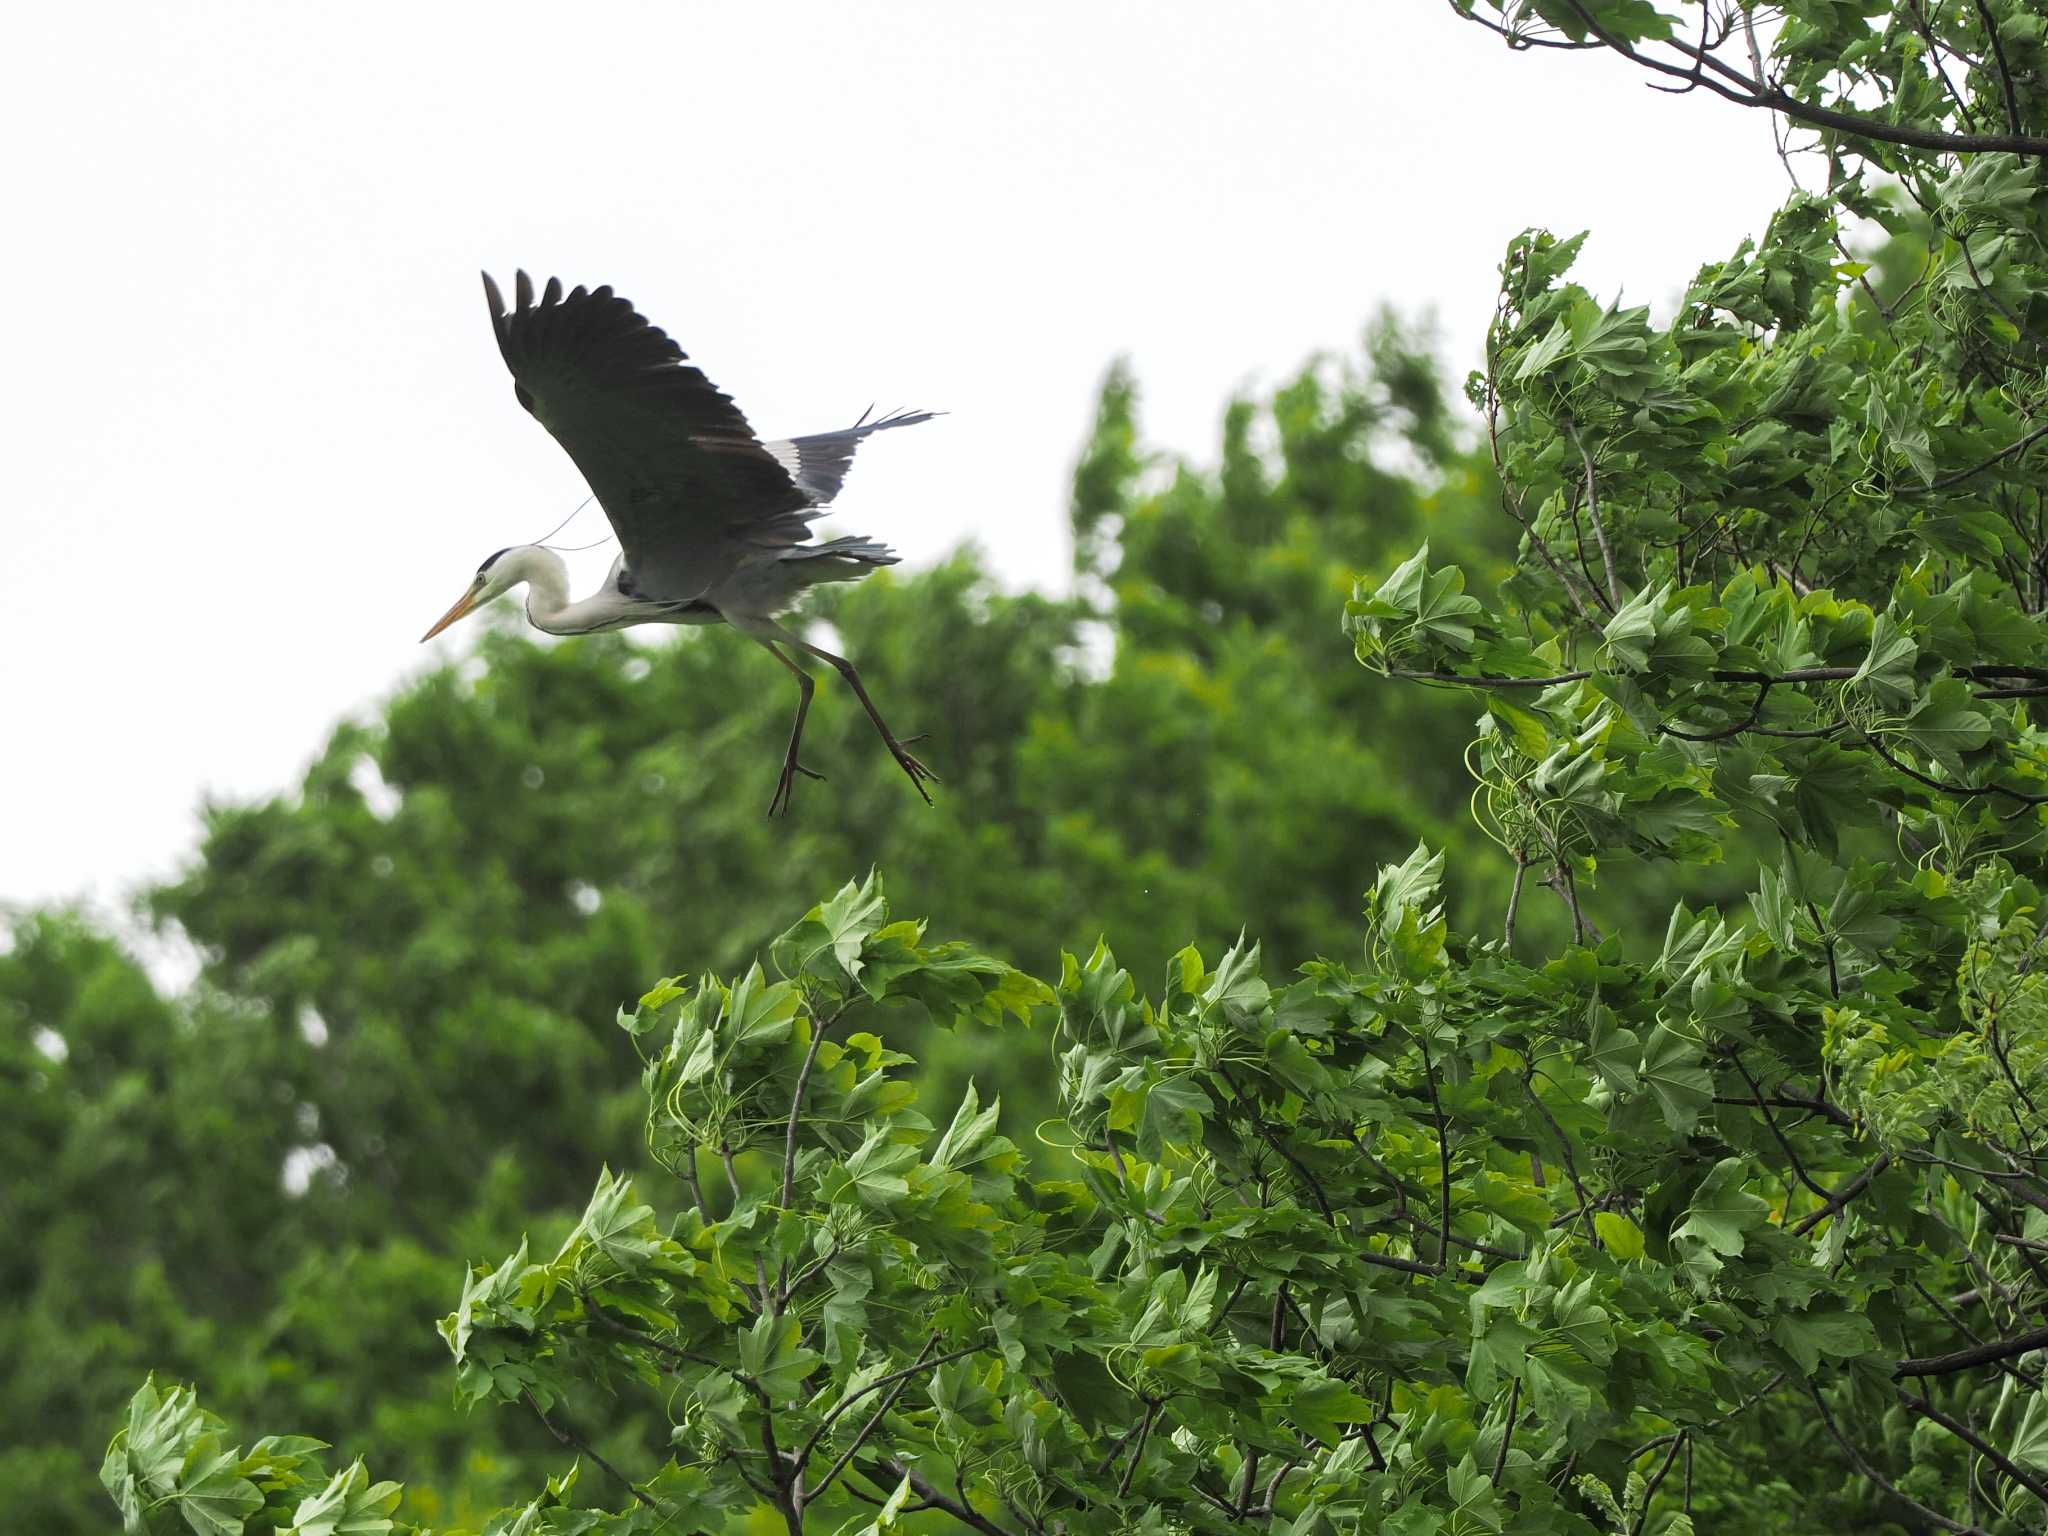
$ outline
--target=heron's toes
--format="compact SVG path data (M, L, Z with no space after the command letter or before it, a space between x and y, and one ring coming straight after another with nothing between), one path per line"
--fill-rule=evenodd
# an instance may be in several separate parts
M903 743L891 739L889 744L893 756L924 800L928 805L933 803L932 798L926 787L927 783L939 783L939 775L906 750ZM911 740L923 740L922 735Z

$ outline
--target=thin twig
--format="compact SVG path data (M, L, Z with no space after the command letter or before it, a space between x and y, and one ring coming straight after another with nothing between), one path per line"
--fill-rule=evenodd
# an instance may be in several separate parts
M1828 1410L1815 1385L1809 1379L1804 1385L1830 1435L1842 1448L1858 1471L1881 1489L1934 1525L1957 1536L1990 1536L1982 1528L1955 1521L1912 1498L1876 1470L1845 1437Z
M1511 1396L1501 1442L1491 1473L1490 1482L1497 1488L1504 1472L1519 1410L1520 1380L1518 1375L1512 1380Z
M598 1453L578 1434L554 1422L529 1391L521 1394L540 1421L560 1443L587 1457L623 1486L641 1503L650 1508L658 1507L656 1501L644 1492L627 1476Z
M1689 1440L1691 1433L1687 1430L1680 1430L1674 1438L1669 1451L1644 1490L1642 1508L1630 1529L1629 1536L1640 1536L1648 1519L1655 1493L1670 1471L1680 1451Z
M1998 25L1983 0L1976 0L1976 8L1986 30L2002 88L2008 126L2012 133L2019 134L2024 130L2016 95L2014 81L2001 39Z
M2000 1471L2042 1500L2048 1503L2048 1482L2018 1465L1978 1435L1966 1424L1950 1415L1924 1398L1902 1390L1899 1394L1900 1401L1910 1410L1938 1424L1973 1448Z
M1142 1459L1152 1426L1161 1408L1159 1401L1148 1405L1137 1437L1137 1441L1119 1481L1118 1498L1127 1496L1134 1473Z
M1448 1132L1439 1097L1435 1071L1426 1041L1418 1035L1417 1040L1425 1068L1425 1076L1438 1145L1440 1177L1437 1269L1447 1270L1450 1227L1451 1174Z
M1891 1373L1895 1379L1945 1375L1970 1370L1982 1365L2005 1361L2037 1349L2048 1347L2048 1326L2009 1338L1991 1341L1942 1355L1901 1360Z
M1614 608L1619 610L1621 601L1613 554L1599 509L1595 472L1591 455L1585 446L1575 424L1567 424L1567 431L1580 454L1585 473L1588 513L1603 562L1608 595Z
M983 1516L970 1505L944 1494L918 1473L892 1458L885 1457L878 1460L879 1465L900 1481L907 1476L913 1489L927 1502L987 1536L1012 1536L1006 1529Z
M1891 1164L1890 1153L1880 1155L1865 1169L1830 1196L1826 1205L1809 1215L1791 1229L1794 1235L1806 1235L1823 1220L1838 1213L1851 1201L1863 1192L1875 1178L1882 1174Z
M839 1016L836 1011L832 1017L816 1024L792 1093L791 1106L786 1125L780 1204L785 1210L792 1204L797 1131L811 1073L827 1032Z
M1583 1219L1588 1239L1596 1250L1603 1247L1592 1218L1593 1204L1577 1171L1570 1143L1563 1130L1534 1087L1534 1068L1523 1074L1525 1092L1547 1124L1560 1146L1568 1177L1579 1200L1578 1216Z
M936 1339L930 1339L910 1366L877 1378L843 1400L830 1410L808 1439L799 1455L801 1461L807 1461L838 1418L864 1397L884 1387L907 1385L909 1380L920 1373L977 1352L986 1346L981 1342L939 1356L927 1358L929 1350Z
M790 1490L790 1501L800 1517L806 1502L822 1495L838 1477L861 1447L879 1426L889 1410L909 1385L910 1376L927 1364L921 1355L918 1363L908 1371L895 1373L898 1379L847 1447L832 1464L813 1489L804 1486L803 1468L819 1437L838 1414L855 1399L849 1399L812 1435L799 1455Z
M1756 1080L1749 1072L1738 1051L1730 1053L1730 1059L1750 1089L1756 1106L1760 1111L1769 1130L1787 1156L1796 1177L1813 1193L1825 1201L1831 1198L1831 1192L1812 1178L1807 1172L1789 1140L1778 1126Z

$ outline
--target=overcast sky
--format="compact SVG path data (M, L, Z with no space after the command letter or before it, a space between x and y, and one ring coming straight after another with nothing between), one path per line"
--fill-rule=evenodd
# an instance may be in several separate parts
M493 548L542 536L584 493L569 460L517 406L488 330L477 269L612 284L673 335L769 436L840 427L871 403L947 409L945 420L868 444L833 526L886 538L918 562L973 539L1008 584L1057 584L1066 570L1065 483L1106 364L1131 358L1152 444L1206 459L1227 398L1281 378L1317 350L1347 350L1377 306L1437 314L1455 368L1475 362L1505 241L1523 225L1593 230L1580 275L1607 294L1667 304L1697 267L1759 230L1786 190L1764 118L1705 97L1659 97L1614 59L1510 52L1435 0L981 4L185 4L15 7L0 68L0 133L9 147L0 449L0 903L84 897L105 907L192 854L201 801L286 790L332 727L473 637L461 626L425 650L414 643ZM577 560L579 590L603 572L605 549ZM565 539L604 531L592 508Z

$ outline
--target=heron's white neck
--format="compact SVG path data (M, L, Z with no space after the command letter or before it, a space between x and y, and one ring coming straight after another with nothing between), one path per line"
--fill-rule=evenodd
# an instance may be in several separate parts
M501 555L495 571L505 591L524 582L528 587L526 610L529 621L542 631L558 634L583 633L600 626L605 616L591 610L601 605L601 597L574 603L570 598L567 566L555 552L538 546L523 546Z

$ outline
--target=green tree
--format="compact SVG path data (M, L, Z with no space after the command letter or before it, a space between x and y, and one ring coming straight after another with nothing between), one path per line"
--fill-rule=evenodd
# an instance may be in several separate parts
M1075 670L1028 711L1012 822L912 822L860 795L921 902L966 852L960 946L892 918L877 883L849 885L773 942L731 901L697 950L730 978L663 982L619 1017L643 1095L601 1117L637 1179L606 1171L563 1239L484 1248L442 1330L465 1401L502 1404L590 1467L482 1521L490 1531L930 1529L1686 1533L1694 1528L2030 1531L2048 1526L2047 1279L2041 867L2048 536L2035 457L2046 341L2042 18L2015 0L1938 7L1793 1L1775 34L1752 33L1750 8L1621 0L1459 0L1518 44L1609 50L1673 83L1779 113L1825 190L1795 194L1760 240L1703 269L1668 325L1569 283L1579 239L1518 237L1473 395L1498 480L1461 472L1447 428L1384 366L1362 384L1312 372L1273 412L1279 433L1360 444L1391 419L1468 507L1498 508L1521 544L1502 569L1442 538L1352 590L1343 625L1363 671L1316 694L1362 708L1300 708L1261 668L1320 676L1314 608L1355 531L1338 499L1389 494L1341 453L1259 454L1235 417L1216 479L1148 483L1115 378L1075 498L1082 597L1117 627L1109 676L1086 673L1082 608L1047 655ZM1255 793L1284 731L1407 722L1379 763L1406 764L1443 717L1400 713L1446 694L1482 711L1467 755L1494 861L1429 846L1376 861L1360 945L1271 874L1320 870L1301 807L1368 807L1318 763ZM388 1529L399 1493L284 1441L230 1453L187 1395L140 1394L102 1474L133 1529ZM517 893L558 888L567 911L658 934L668 904L580 900L561 838L513 874L445 866L448 900L506 895L451 924L449 943L545 953L548 931ZM945 1052L944 1026L1017 1032L1027 1014L1056 1062L1056 1117L1006 1138L991 1096L944 1073L910 1084L902 1042ZM278 954L296 935L220 862L165 902L202 933L216 895L244 899L252 936L223 986L326 961ZM1022 938L1085 909L1149 948L1133 977L1102 945L1039 982ZM1275 987L1255 947L1206 937L1234 909L1311 961ZM468 968L510 1009L534 993L505 958L451 965L440 1009L463 1007ZM459 1145L506 1145L489 1082L458 1090ZM506 806L538 760L507 758L492 783L500 852L521 837ZM1441 776L1399 803L1432 838L1451 836ZM321 845L286 806L251 851ZM385 755L384 778L429 814L434 784ZM1035 905L986 870L1057 871ZM559 745L561 773L593 775L594 737ZM848 630L895 589L871 586L832 614ZM1218 805L1241 809L1242 844L1209 841ZM401 956L434 914L417 903L390 942ZM1099 771L1032 780L1034 752ZM407 1018L408 976L364 994ZM1051 785L1098 809L1070 831ZM1100 789L1102 763L1128 771L1131 805ZM567 1171L522 1173L549 1202Z
M1169 464L1143 445L1130 373L1114 371L1076 476L1077 600L998 592L968 554L904 581L869 581L828 612L884 698L915 702L947 791L934 811L904 794L849 701L828 685L812 719L819 765L832 775L771 828L759 814L788 709L786 676L713 635L536 643L503 624L472 664L427 676L364 723L344 725L292 795L210 810L200 859L148 900L203 949L205 976L188 998L161 999L113 946L59 917L23 919L0 995L20 1069L0 1081L0 1117L20 1129L22 1169L77 1168L10 1191L22 1285L0 1291L0 1324L21 1344L0 1368L0 1437L14 1489L38 1466L37 1529L100 1530L102 1498L78 1452L147 1370L202 1383L214 1408L346 1442L409 1487L412 1519L473 1526L553 1467L558 1445L537 1422L451 1408L443 1347L426 1327L465 1256L558 1241L573 1227L598 1164L648 1174L632 1053L610 1017L674 956L737 970L820 890L873 863L985 950L1045 972L1071 937L1111 931L1148 975L1190 934L1220 950L1246 922L1296 955L1349 945L1364 873L1426 833L1470 864L1487 846L1464 818L1462 701L1385 692L1355 666L1331 618L1353 571L1381 566L1427 530L1482 566L1506 570L1488 470L1459 436L1423 343L1380 323L1357 361L1318 360L1271 398L1232 409L1219 467ZM971 1076L1001 1084L1005 1131L1027 1146L1056 1106L1050 1054L981 1033L930 1035L914 1018L895 1027L924 1063L931 1102L953 1103ZM34 1050L19 1018L71 1047L62 1063ZM105 1000L91 1021L58 1000L60 988ZM37 1129L60 1106L76 1151Z
M131 1391L137 1373L153 1367L217 1380L239 1325L283 1255L309 1239L303 1214L279 1189L279 1161L299 1137L287 1054L255 1012L200 999L181 1009L162 1001L136 962L72 915L48 912L15 924L0 968L0 1130L9 1177L0 1187L0 1222L13 1237L0 1264L0 1358L5 1358L0 1468L12 1518L31 1530L89 1529L104 1521L84 1474L85 1425Z

